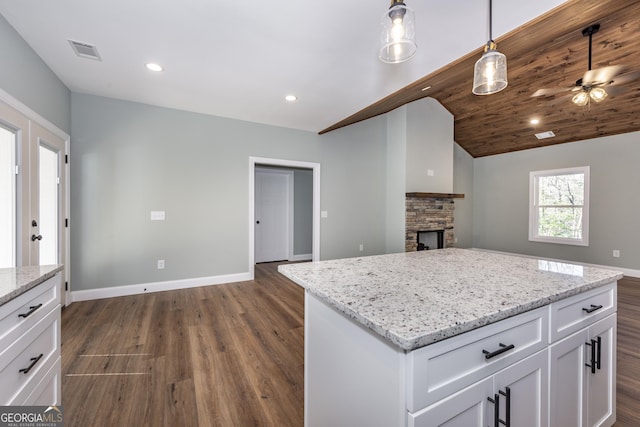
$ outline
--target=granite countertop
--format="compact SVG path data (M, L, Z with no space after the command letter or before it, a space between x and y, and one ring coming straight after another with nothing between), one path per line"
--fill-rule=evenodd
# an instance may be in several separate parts
M0 269L0 306L8 302L31 289L41 283L52 277L58 272L63 270L63 265L45 265L43 266L29 266L13 268L4 268Z
M620 272L572 264L477 250L449 248L438 250L413 252L286 265L279 266L279 272L303 287L309 292L404 350L412 350L545 305L553 302L617 280L624 276Z

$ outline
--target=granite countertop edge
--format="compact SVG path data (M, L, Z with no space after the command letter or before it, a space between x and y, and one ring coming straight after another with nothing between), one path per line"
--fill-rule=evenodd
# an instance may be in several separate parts
M12 269L1 269L4 270L14 270L14 276L17 276L13 289L0 295L0 306L1 306L11 301L49 279L64 269L64 265L53 265L51 266L37 266L38 269L47 268L47 271L38 274L34 277L29 277L25 279L20 278L20 272L35 267L19 267ZM52 267L49 269L46 267Z
M540 298L523 302L514 307L510 307L481 316L469 321L453 325L410 338L397 335L383 325L376 323L347 306L337 301L314 286L306 283L305 279L288 270L279 268L279 272L301 286L308 292L321 300L331 307L342 313L404 351L411 351L466 332L548 305L552 303L608 284L623 277L622 273L612 270L612 276L599 280L593 281Z

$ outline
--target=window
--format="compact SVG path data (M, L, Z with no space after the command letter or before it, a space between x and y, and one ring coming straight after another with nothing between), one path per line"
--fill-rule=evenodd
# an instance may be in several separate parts
M530 172L530 205L529 228L529 241L535 241L588 246L589 168L589 166L557 170Z
M0 268L16 267L17 244L16 239L17 235L16 212L17 208L16 179L16 134L0 125Z

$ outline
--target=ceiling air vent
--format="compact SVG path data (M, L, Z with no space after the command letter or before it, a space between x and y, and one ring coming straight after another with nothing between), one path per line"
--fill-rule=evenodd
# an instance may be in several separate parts
M535 135L538 140L543 139L555 137L555 135L553 131L545 131L547 132L536 133Z
M68 40L72 47L75 53L80 57L92 59L96 60L101 61L101 59L95 46L86 43L70 40Z

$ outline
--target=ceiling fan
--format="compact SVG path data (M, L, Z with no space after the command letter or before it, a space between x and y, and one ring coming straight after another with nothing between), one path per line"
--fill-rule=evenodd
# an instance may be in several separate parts
M592 58L592 36L600 30L600 24L594 24L582 30L582 35L589 38L589 46L588 69L581 78L576 81L575 85L568 87L539 89L530 96L535 97L553 95L568 91L572 92L572 102L579 106L588 105L590 101L599 102L603 101L608 95L620 92L622 88L615 88L610 86L618 85L632 81L640 77L640 72L635 72L624 74L620 74L626 67L619 65L608 66L592 70L591 68Z

